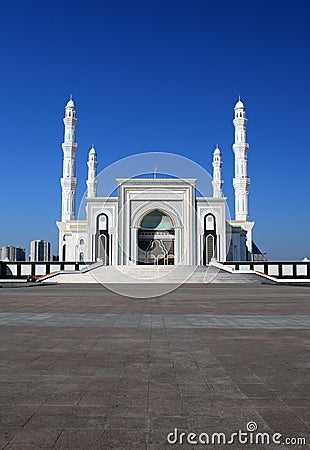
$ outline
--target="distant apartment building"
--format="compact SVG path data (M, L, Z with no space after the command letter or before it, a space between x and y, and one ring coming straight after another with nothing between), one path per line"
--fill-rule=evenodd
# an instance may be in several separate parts
M50 261L50 242L46 242L42 240L34 240L30 242L30 253L29 260L32 261Z
M4 261L25 261L26 252L24 248L22 248L14 246L4 246L2 247L1 248L1 260Z

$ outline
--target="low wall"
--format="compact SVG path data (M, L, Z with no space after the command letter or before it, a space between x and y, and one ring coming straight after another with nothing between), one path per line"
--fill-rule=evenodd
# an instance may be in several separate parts
M40 262L42 261L34 262L23 261L21 262L12 262L0 261L0 279L26 279L28 275L38 277L63 270L70 271L79 271L95 263L93 262ZM294 262L256 261L249 262L243 261L228 262L220 263L229 267L235 271L240 271L244 272L249 271L257 271L276 278L295 279L310 279L310 262Z
M49 262L43 262L39 261L35 262L25 261L12 262L0 261L0 279L25 279L29 276L33 276L38 277L62 270L78 271L84 268L89 265L93 264L93 262Z
M236 262L225 262L222 264L231 268L236 271L257 271L276 278L295 279L310 279L310 262L304 262L302 261L298 262L294 261L290 262L276 261L253 261L249 262L241 261Z

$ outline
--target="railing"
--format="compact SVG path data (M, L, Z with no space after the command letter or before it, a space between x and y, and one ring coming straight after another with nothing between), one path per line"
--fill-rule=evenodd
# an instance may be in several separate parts
M22 261L14 262L0 261L0 279L26 279L28 276L33 277L40 277L54 272L63 271L78 271L88 268L86 267L95 263L93 262L63 262L59 261L53 262L46 262L36 261L38 262ZM239 261L229 262L220 263L237 272L241 272L256 271L278 279L310 279L310 262L306 261L279 262L271 261Z
M236 271L256 271L276 278L283 279L310 279L310 262L306 261L302 261L298 262L294 261L287 262L287 261L253 261L249 262L245 261L230 262L228 261L223 263L224 265L229 267Z
M0 279L27 279L28 276L33 277L38 277L62 270L75 271L81 270L89 265L93 264L93 262L65 262L57 261L53 262L33 261L20 261L14 262L0 261Z

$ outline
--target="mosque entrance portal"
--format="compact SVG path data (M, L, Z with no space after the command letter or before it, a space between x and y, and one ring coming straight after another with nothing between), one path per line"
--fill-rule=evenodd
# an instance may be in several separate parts
M174 265L174 255L175 233L172 221L168 215L157 209L147 214L142 220L138 232L138 264L151 265Z

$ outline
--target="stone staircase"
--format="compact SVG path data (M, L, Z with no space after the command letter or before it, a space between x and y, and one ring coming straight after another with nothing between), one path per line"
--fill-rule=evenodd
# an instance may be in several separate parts
M231 273L212 266L184 266L180 265L176 266L96 266L90 267L88 271L80 272L62 272L45 276L43 281L49 281L59 283L90 283L113 284L143 284L147 283L156 284L172 284L179 285L185 283L251 283L260 284L261 280L260 276L255 274L245 274Z

